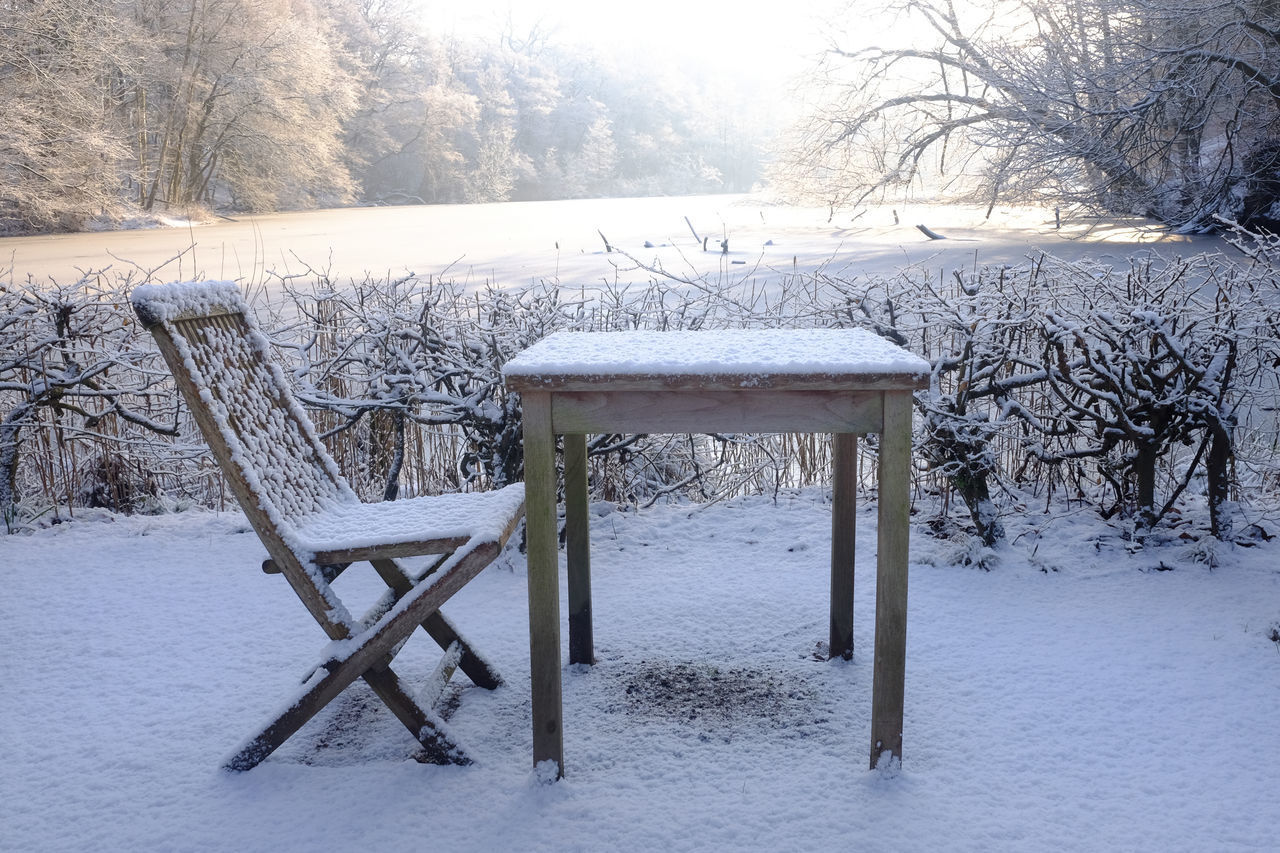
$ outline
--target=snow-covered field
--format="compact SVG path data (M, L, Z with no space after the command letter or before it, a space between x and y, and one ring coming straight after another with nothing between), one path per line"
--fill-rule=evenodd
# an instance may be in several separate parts
M281 578L259 572L263 550L238 513L187 512L155 517L86 516L39 532L0 538L1 744L0 849L18 851L427 850L482 851L1132 850L1153 851L1274 850L1280 830L1280 643L1280 543L1207 548L1180 540L1131 552L1117 530L1087 511L1051 520L1033 506L1009 519L1009 540L986 571L964 566L965 543L932 538L925 525L934 511L921 502L913 526L904 760L897 772L867 770L874 588L874 505L860 506L855 658L850 664L817 659L826 632L829 508L820 490L704 506L661 506L638 512L598 505L592 521L598 666L565 673L565 781L539 785L531 769L525 564L514 550L476 579L445 609L502 671L508 683L490 694L458 677L450 689L450 726L477 762L465 768L418 764L409 735L359 683L255 771L232 775L219 762L285 697L325 640ZM405 648L399 669L412 680L426 676L437 655L425 637ZM348 594L373 590L377 580L353 578Z

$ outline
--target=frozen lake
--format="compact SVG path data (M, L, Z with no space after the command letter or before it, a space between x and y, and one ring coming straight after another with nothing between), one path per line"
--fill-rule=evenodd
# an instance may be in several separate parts
M981 209L953 206L872 207L855 216L843 212L830 221L827 209L778 206L757 195L708 196L578 200L470 205L349 208L237 217L200 225L0 239L0 279L71 282L85 272L144 270L156 279L219 278L255 284L326 270L335 278L415 274L451 278L477 287L491 282L504 287L546 281L571 287L644 283L653 276L641 266L660 267L676 275L735 281L819 268L844 277L890 273L908 264L929 264L945 270L1017 262L1042 250L1067 258L1093 258L1118 265L1135 252L1170 256L1228 249L1220 239L1163 234L1134 222L1066 221L1056 230L1052 211L999 208L985 221ZM922 224L949 239L931 240L915 227ZM616 251L606 251L602 233ZM727 237L729 252L719 248Z

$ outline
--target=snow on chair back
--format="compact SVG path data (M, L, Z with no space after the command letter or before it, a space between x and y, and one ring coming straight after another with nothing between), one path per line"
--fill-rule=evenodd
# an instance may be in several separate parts
M269 356L269 342L257 327L237 286L232 281L138 286L130 297L140 321L152 332L191 411L249 521L300 596L335 640L349 635L349 616L331 594L324 580L309 574L309 582L287 567L305 564L310 557L298 544L295 530L305 517L343 503L359 502L316 434L310 420L289 391L284 374Z
M157 287L145 286L135 289L131 301L148 328L162 325L212 420L213 432L225 445L231 462L241 473L258 506L279 525L291 526L309 513L330 507L337 502L358 501L314 432L314 428L290 392L281 369L269 359L267 339L256 327L234 282Z

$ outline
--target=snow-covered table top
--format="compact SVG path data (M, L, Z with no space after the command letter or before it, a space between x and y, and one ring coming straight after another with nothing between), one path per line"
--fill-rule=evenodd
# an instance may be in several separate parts
M718 390L761 388L818 389L914 389L926 386L930 367L925 360L863 329L755 329L695 331L634 331L591 333L559 332L545 338L509 361L502 369L507 385L515 390L551 390L598 389L603 383L613 387L676 387Z

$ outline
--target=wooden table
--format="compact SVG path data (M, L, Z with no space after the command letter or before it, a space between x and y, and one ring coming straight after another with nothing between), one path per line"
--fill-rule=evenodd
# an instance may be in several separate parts
M534 345L504 366L506 387L521 394L523 413L534 764L555 761L557 777L564 775L558 567L556 435L563 436L568 589L569 663L594 664L590 580L586 433L754 433L812 432L833 434L832 564L829 649L832 657L853 657L854 542L857 434L879 433L877 586L870 765L874 768L884 752L901 759L905 658L912 391L927 386L927 362L863 330L728 330L699 332L556 333Z

